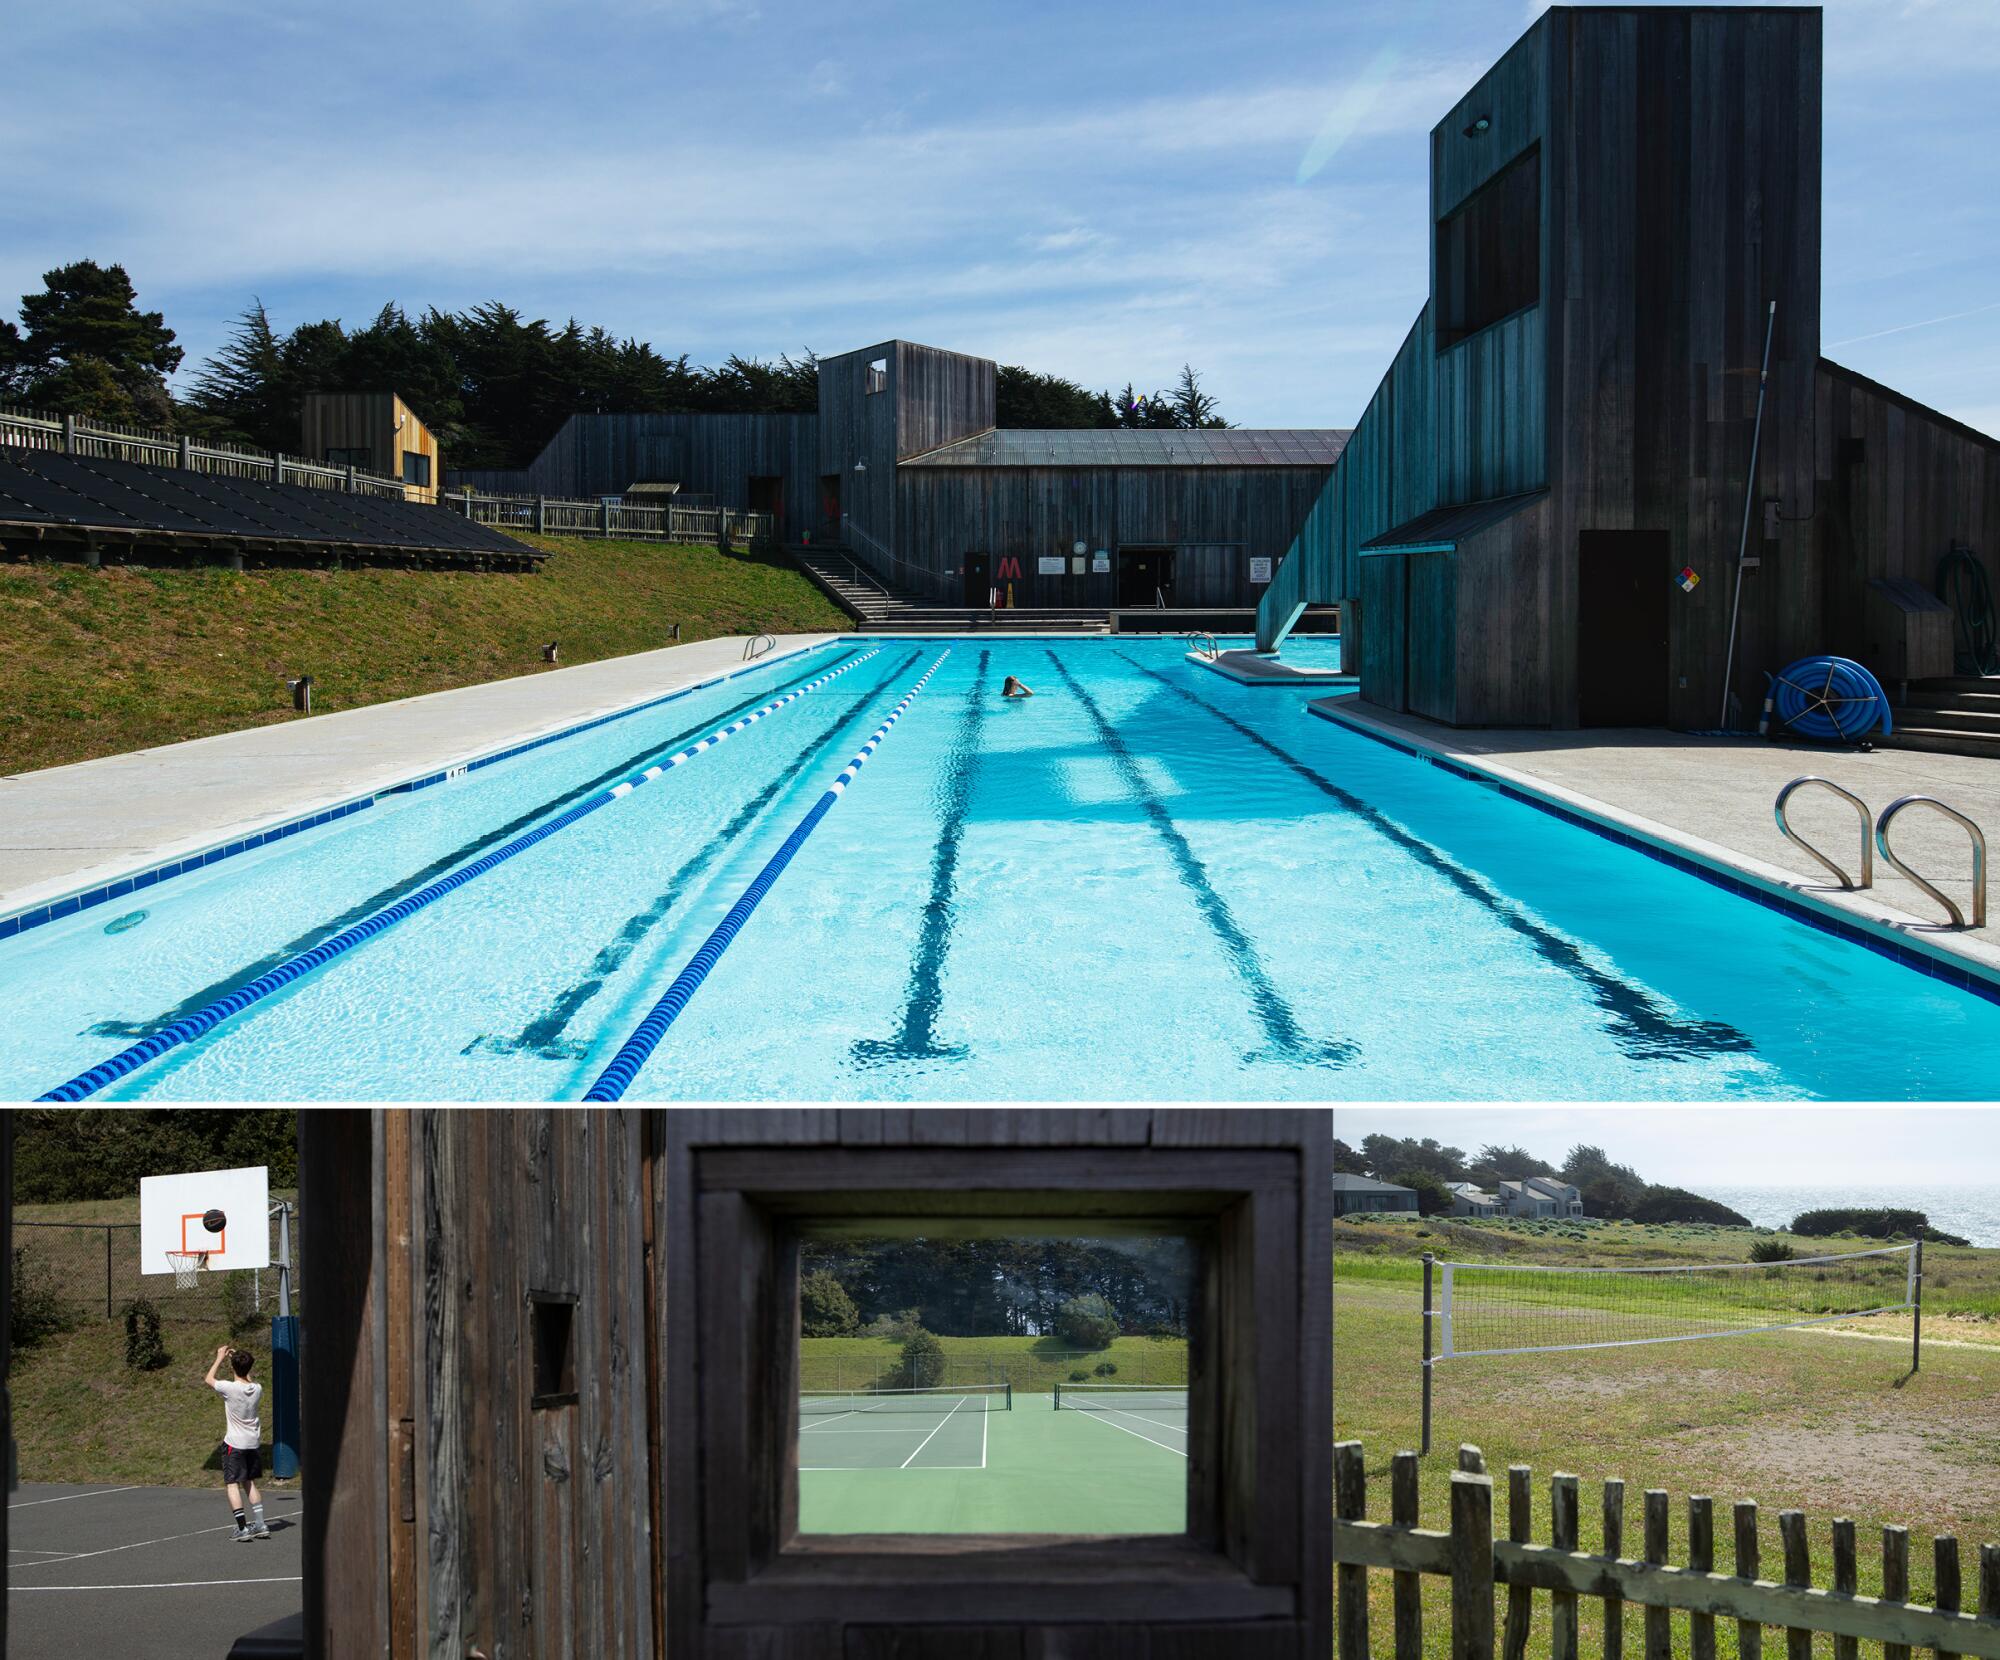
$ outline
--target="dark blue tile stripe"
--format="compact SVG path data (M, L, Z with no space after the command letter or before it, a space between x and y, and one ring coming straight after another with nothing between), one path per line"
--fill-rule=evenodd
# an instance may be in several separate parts
M1347 721L1332 713L1313 708L1312 712L1347 730L1585 830L1730 893L1992 1003L2000 1004L2000 984L1967 964L1951 961L1868 929L1799 898L1684 855L1423 748L1368 725Z
M5 917L0 917L0 941L169 879L370 808L383 796L411 793L490 766L544 746L635 716L774 664L768 656L743 667L617 711L566 727L468 762L461 767L438 770L308 816ZM796 663L813 652L829 649L835 640L774 661Z

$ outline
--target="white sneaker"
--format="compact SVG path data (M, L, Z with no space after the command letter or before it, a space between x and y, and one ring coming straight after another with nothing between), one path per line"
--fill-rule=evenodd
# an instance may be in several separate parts
M267 1539L271 1537L271 1531L267 1523L259 1523L249 1529L248 1536L253 1539Z
M232 1542L244 1542L253 1537L251 1530L246 1527L240 1527L234 1532Z

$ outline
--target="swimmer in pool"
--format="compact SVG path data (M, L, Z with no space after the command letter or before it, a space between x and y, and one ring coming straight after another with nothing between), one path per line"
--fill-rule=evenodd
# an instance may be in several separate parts
M1015 676L1009 674L1003 683L1002 698L1015 699L1032 697L1035 693Z

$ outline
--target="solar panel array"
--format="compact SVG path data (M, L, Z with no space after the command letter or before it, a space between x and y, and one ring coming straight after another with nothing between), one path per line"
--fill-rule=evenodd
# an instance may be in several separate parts
M1223 467L1332 466L1351 435L1344 429L1174 429L995 429L903 461L904 466L1033 467L1219 466Z
M434 555L503 556L516 561L544 558L539 551L439 506L393 498L260 482L228 476L23 450L0 453L0 524L55 526L233 542L287 542L306 548L332 546Z

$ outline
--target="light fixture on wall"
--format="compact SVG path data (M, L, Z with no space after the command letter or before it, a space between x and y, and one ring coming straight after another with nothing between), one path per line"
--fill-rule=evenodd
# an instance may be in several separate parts
M855 464L853 471L857 473L865 473L868 469L865 459L859 459Z
M1482 114L1475 118L1464 130L1465 136L1472 137L1483 135L1490 130L1491 120L1488 115Z

